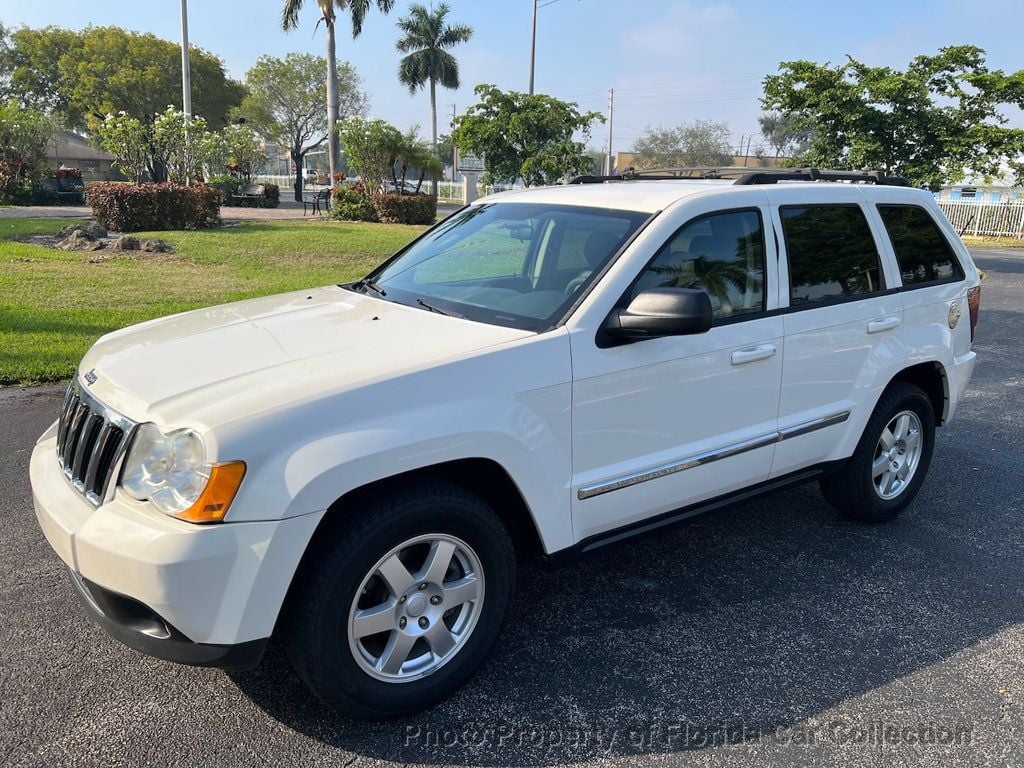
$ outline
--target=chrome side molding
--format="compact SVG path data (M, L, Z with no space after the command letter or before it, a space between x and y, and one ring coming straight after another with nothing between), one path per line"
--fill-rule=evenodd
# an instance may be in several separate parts
M683 471L809 433L845 422L852 415L849 410L799 424L681 460L674 461L624 476L611 481L581 487L577 492L578 499L583 500Z

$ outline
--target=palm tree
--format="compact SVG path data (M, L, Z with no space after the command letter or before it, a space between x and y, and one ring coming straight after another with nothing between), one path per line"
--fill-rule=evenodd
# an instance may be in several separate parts
M411 95L429 83L431 108L431 150L437 154L437 120L436 87L439 82L445 88L456 89L460 86L457 60L447 49L470 39L474 31L469 26L461 24L446 25L446 18L451 8L444 2L430 9L420 4L415 3L410 6L409 15L399 20L397 25L403 35L396 43L397 50L407 55L400 61L398 74L400 82L408 87ZM432 180L432 194L437 195L437 179Z
M385 15L392 10L395 0L316 0L321 14L321 19L317 23L324 22L326 30L328 141L328 154L332 186L338 158L338 138L334 127L338 116L338 87L335 30L335 6L342 11L349 10L351 19L353 39L358 37L362 30L363 21L373 4ZM281 19L283 29L290 30L297 27L299 14L305 0L284 0Z

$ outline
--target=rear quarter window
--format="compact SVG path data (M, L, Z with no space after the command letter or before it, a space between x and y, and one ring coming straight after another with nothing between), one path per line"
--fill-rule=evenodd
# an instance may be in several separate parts
M963 279L963 272L948 241L931 215L921 207L910 205L879 205L878 209L894 249L904 286L945 282Z
M790 272L790 305L795 306L857 298L884 290L878 251L867 220L859 205L833 205L784 206L780 208Z

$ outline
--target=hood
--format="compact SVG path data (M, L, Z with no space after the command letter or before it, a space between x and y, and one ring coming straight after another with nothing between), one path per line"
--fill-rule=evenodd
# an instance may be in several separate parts
M166 317L116 331L101 338L84 357L79 372L82 384L107 405L137 421L154 421L163 426L211 426L226 419L279 406L284 402L309 398L386 379L462 357L478 350L533 335L529 332L465 320L394 303L331 286L223 305Z

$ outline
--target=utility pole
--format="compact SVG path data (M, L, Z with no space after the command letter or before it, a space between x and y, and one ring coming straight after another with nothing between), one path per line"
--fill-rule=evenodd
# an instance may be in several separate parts
M535 61L537 16L538 4L538 0L533 0L532 29L530 60L529 85L529 94L534 95L534 83Z
M614 89L609 89L608 110L608 125L607 148L607 153L605 175L611 176L613 165L613 129L614 107Z
M452 142L452 168L451 180L454 185L456 179L456 148L454 142ZM453 131L454 122L456 115L456 103L451 105L452 109L452 119L450 131L450 137Z
M189 48L188 35L187 0L181 0L180 4L181 10L182 68L182 82L183 110L186 123L190 122L192 115Z

